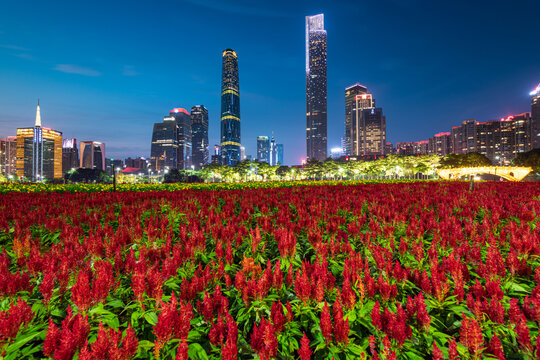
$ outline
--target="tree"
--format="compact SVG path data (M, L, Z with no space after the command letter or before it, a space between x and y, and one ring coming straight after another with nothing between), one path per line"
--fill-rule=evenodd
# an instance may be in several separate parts
M535 173L540 173L540 148L537 148L524 153L520 153L513 161L513 165L519 166L532 167Z
M291 173L291 168L290 168L287 166L279 166L276 171L276 175L279 176L280 179L283 180L288 177Z
M81 183L79 182L88 183L111 183L112 179L105 171L97 169L78 168L72 172L66 173L65 177L66 181L70 182Z
M476 152L472 152L465 154L450 154L444 157L440 162L441 168L449 168L472 167L491 166L492 164L490 160L484 155Z

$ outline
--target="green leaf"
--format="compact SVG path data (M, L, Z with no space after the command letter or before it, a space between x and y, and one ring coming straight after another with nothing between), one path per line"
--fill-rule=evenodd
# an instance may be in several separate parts
M144 315L145 320L151 325L154 326L157 324L158 320L157 314L155 312L151 311L147 312Z
M206 352L199 343L194 343L189 345L188 354L190 359L197 360L208 360L208 356Z

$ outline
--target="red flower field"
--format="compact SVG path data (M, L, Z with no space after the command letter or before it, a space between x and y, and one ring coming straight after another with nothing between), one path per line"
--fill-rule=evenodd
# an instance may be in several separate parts
M107 359L349 359L537 358L540 354L540 188L536 183L479 183L471 193L463 182L421 182L417 183L306 186L213 191L207 190L71 193L44 192L32 194L9 192L0 196L0 358Z

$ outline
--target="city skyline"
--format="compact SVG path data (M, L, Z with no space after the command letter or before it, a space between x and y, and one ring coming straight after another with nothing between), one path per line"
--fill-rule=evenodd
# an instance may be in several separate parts
M201 1L180 3L170 7L183 12L204 11L204 25L225 15L238 23L238 29L224 28L220 33L215 31L222 21L206 29L192 21L187 21L185 32L195 41L201 37L208 40L211 34L219 39L205 45L205 49L183 54L183 58L171 60L174 56L143 58L134 55L123 46L135 45L130 37L125 45L118 39L124 21L115 17L120 22L109 30L119 49L109 56L110 45L103 32L98 32L95 39L85 39L83 30L98 24L101 19L112 23L112 16L98 15L94 22L87 19L65 41L53 36L70 22L78 7L66 9L61 19L55 17L55 4L44 10L53 26L22 6L15 4L0 4L0 53L4 61L0 74L5 81L0 87L0 136L5 137L15 135L16 128L31 125L36 98L41 97L45 106L44 121L70 138L98 139L108 144L108 157L148 156L152 123L158 122L166 108L202 103L209 103L210 143L218 143L219 123L219 59L221 49L231 47L241 53L243 88L242 125L243 137L249 139L275 128L287 148L285 164L299 163L306 147L300 140L304 133L305 81L300 70L304 65L304 16L324 12L328 38L328 148L338 145L344 131L343 87L358 81L368 86L382 103L387 120L387 137L392 143L425 139L468 118L487 121L530 110L530 91L540 82L540 53L535 47L531 15L539 4L525 1L508 9L498 2L484 10L475 5L466 12L460 13L462 4L423 6L418 2L413 6L389 5L385 12L375 4L354 5L343 3L324 5L317 3L288 5L278 12L277 7L230 4L230 8L220 9ZM165 49L174 55L175 46L167 46L166 40L179 33L166 34L164 28L160 28L158 41L152 45L147 35L137 46L158 55ZM349 20L365 10L370 12L370 18L392 20L386 32L374 26L369 20L359 25ZM347 43L368 31L373 38L373 47L351 54ZM519 19L519 30L513 27L497 28L498 21L491 20L494 14L509 16ZM9 17L24 13L32 27L24 30ZM50 38L45 49L33 36L38 26ZM459 22L450 17L459 13L463 27L452 29L452 34L442 34L443 28ZM137 17L145 6L136 3L133 9L122 9ZM405 38L410 51L390 60L404 48L400 44ZM254 144L246 142L246 154L255 154ZM437 14L443 6L444 16L431 19L425 15ZM420 17L426 20L420 28L412 23ZM110 14L118 14L122 10L114 4ZM277 29L265 26L276 22L276 17L280 24ZM470 31L478 38L474 41L465 36ZM156 15L164 10L157 4L153 10ZM429 32L441 37L435 44ZM87 54L93 55L82 60L76 53ZM164 66L168 77L158 70L158 66ZM355 56L369 52L373 58ZM163 86L160 76L172 84ZM397 17L398 9L404 14L403 19ZM421 32L427 35L422 41L418 36ZM281 118L272 124L277 112ZM473 27L480 22L483 28ZM423 58L417 56L421 49Z

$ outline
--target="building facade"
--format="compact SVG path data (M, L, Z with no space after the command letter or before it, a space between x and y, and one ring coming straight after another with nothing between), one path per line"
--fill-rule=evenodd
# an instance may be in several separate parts
M63 139L62 148L62 175L64 176L69 170L75 169L79 167L79 153L77 145L77 139Z
M436 134L428 140L428 154L436 154L440 156L445 156L452 153L452 140L451 142L452 137L450 132L443 132Z
M152 136L151 151L151 156L150 158L152 170L158 172L168 169L176 168L177 164L177 159L178 139L177 141L178 132L176 120L173 116L165 116L163 122L154 124Z
M80 168L95 169L106 171L105 156L105 144L101 142L91 141L84 141L80 143Z
M429 140L422 140L424 141L408 142L400 142L396 143L395 152L397 155L408 156L412 156L427 155L429 152Z
M233 166L240 161L241 134L240 119L239 75L238 68L238 60L236 52L231 49L227 49L223 51L221 98L221 148L222 164L226 165Z
M260 162L266 162L270 164L270 141L268 136L258 136L257 139L257 160Z
M315 159L323 162L327 157L327 34L324 28L324 15L321 14L313 16L306 16L306 133L307 159Z
M343 155L353 155L353 134L352 120L353 114L353 109L357 109L357 96L367 94L367 88L363 85L357 83L350 86L345 89L345 133L343 148ZM372 107L370 103L370 107Z
M375 109L375 101L371 93L355 94L354 99L351 104L350 111L351 115L350 130L350 145L351 151L350 155L366 155L364 149L366 132L365 124L363 118L363 111Z
M209 161L208 119L208 110L202 105L198 105L191 108L191 113L192 145L192 163L195 170L201 170Z
M28 128L17 128L17 135L16 158L16 173L20 178L24 177L33 181L38 181L62 178L62 133L58 131L47 128L41 126L40 106L38 104L37 108L35 126Z
M192 161L192 136L191 115L185 108L176 108L170 111L170 116L175 119L177 127L177 162L174 168L181 169L191 169Z
M531 91L531 117L532 115L531 124L531 145L533 149L540 148L540 83L532 93Z
M386 132L386 119L382 112L382 108L372 108L370 109L363 109L360 113L361 117L360 122L360 130L358 134L358 140L360 144L360 153L357 155L368 156L385 156Z
M276 144L277 154L277 163L280 165L284 165L284 157L283 148L283 144Z
M17 140L16 136L10 136L0 140L0 173L5 176L16 175L16 156Z

